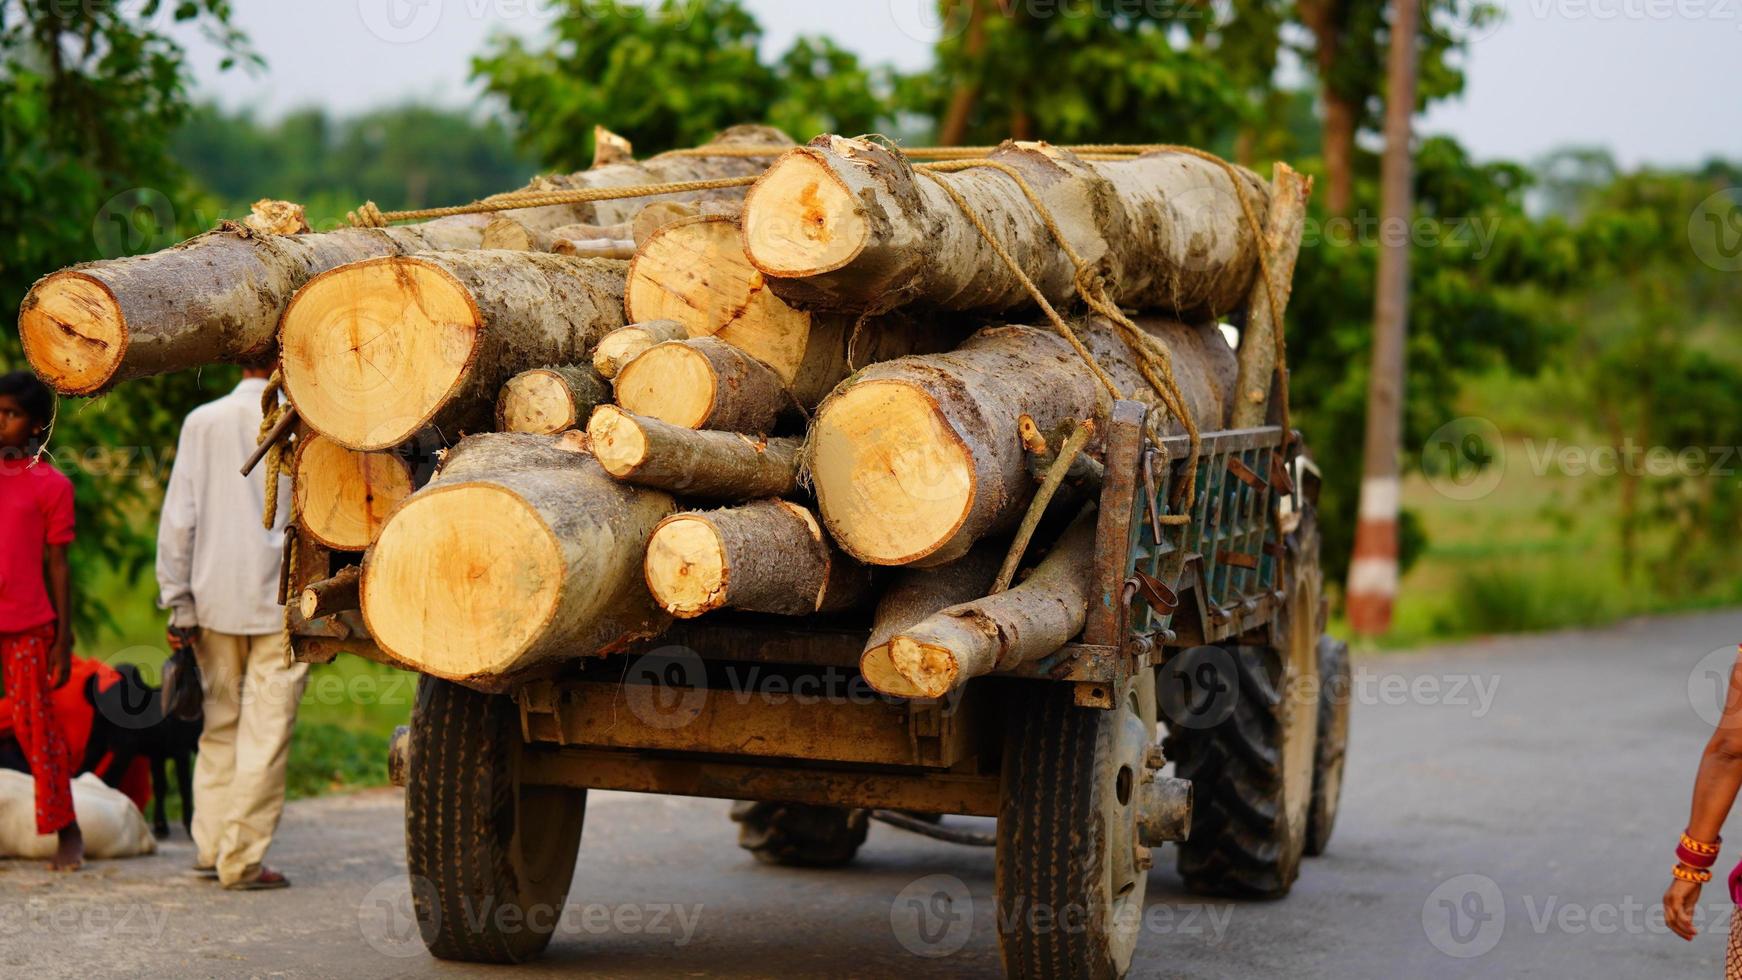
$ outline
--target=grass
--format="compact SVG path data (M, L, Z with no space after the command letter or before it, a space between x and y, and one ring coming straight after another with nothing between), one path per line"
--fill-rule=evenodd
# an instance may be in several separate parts
M1428 549L1404 576L1391 632L1371 642L1380 648L1403 648L1479 635L1602 625L1635 616L1742 603L1742 561L1693 587L1675 588L1661 583L1645 568L1625 569L1621 563L1619 479L1556 466L1548 445L1595 447L1608 444L1570 416L1553 377L1528 381L1501 376L1477 380L1465 393L1463 411L1492 421L1503 436L1504 464L1491 491L1471 501L1445 494L1418 472L1405 481L1402 503L1420 518L1429 538ZM1642 556L1662 556L1676 546L1668 530L1647 525L1641 529L1638 550ZM1349 636L1344 621L1332 629Z

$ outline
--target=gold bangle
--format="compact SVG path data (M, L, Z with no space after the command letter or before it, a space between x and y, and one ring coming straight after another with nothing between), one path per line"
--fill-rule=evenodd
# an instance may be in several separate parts
M1700 841L1693 838L1684 832L1681 836L1680 843L1693 853L1705 856L1716 856L1720 851L1721 841L1709 843Z
M1708 883L1712 878L1712 873L1708 870L1693 869L1678 863L1672 870L1672 876L1680 880L1692 883L1701 884Z

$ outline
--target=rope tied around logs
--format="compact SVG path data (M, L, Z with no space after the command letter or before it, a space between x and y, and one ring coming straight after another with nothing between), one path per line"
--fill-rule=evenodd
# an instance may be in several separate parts
M271 440L264 459L265 471L265 485L263 525L266 530L273 530L276 525L279 481L284 469L285 440L277 430L288 408L279 397L283 387L282 368L273 371L262 394L262 420L259 431L259 441Z

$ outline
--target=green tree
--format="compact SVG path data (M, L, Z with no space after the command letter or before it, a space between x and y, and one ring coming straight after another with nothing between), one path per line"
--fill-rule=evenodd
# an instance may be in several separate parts
M130 4L0 0L0 155L6 162L0 189L0 307L15 311L36 276L75 262L165 247L181 236L174 226L194 210L196 194L169 152L169 136L188 114L183 53L163 29L169 22L201 24L225 52L225 64L256 60L231 24L228 0ZM102 567L137 575L153 557L154 506L184 412L227 386L234 373L219 370L133 383L123 391L94 403L61 403L50 451L75 482L79 536L73 551L74 574L81 584ZM104 604L87 589L79 589L74 621L88 640L93 626L110 621ZM0 365L10 370L25 364L14 327L0 334Z
M878 128L890 115L885 73L865 70L854 56L825 39L803 38L770 65L758 54L762 31L755 18L736 0L664 0L656 7L611 0L565 0L549 41L535 46L513 35L498 35L473 65L474 72L523 124L523 143L547 165L568 170L585 166L592 156L592 127L600 124L630 139L641 154L700 143L722 128L739 123L765 122L780 127L801 141L819 132L867 132Z

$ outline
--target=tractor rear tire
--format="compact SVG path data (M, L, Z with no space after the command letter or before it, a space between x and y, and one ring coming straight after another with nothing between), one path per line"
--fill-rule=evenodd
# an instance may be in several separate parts
M524 784L518 779L523 748L517 709L511 698L480 693L427 675L420 680L412 721L406 776L406 858L415 912L425 946L439 959L481 963L520 963L538 957L548 945L561 916L574 872L586 805L585 789Z
M1352 691L1352 674L1347 644L1328 635L1320 638L1318 648L1321 689L1319 708L1319 721L1312 800L1309 815L1306 855L1321 856L1328 846L1338 813L1348 738Z
M865 810L827 806L772 802L738 801L732 806L731 819L739 824L739 845L762 863L781 866L819 868L838 867L851 862L868 835L869 815Z
M1252 898L1280 898L1290 891L1309 845L1309 823L1319 759L1317 749L1321 700L1322 581L1316 515L1309 507L1288 539L1287 592L1268 646L1195 647L1161 670L1199 690L1200 702L1218 706L1221 711L1169 718L1168 756L1175 761L1177 775L1194 783L1194 805L1189 838L1179 846L1178 869L1188 889L1200 894Z

